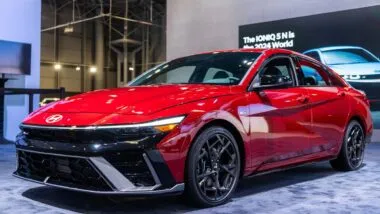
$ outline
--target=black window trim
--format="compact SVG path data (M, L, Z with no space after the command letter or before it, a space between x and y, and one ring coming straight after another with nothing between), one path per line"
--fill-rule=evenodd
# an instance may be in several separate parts
M298 79L296 75L296 70L295 61L292 54L278 53L280 54L274 54L267 58L260 66L258 70L254 76L253 76L247 89L247 91L252 92L255 87L253 86L254 82L258 75L263 72L263 70L267 64L269 64L272 60L280 58L286 58L290 60L292 68L293 68L291 72L290 70L290 74L292 78L293 84L293 86L288 86L285 88L294 88L298 86L299 84Z
M314 50L310 51L304 54L306 56L312 58L312 59L318 61L316 62L322 63L322 58L321 53L317 50ZM315 59L315 58L308 55L306 54L312 53L314 52L319 56L317 57L321 60Z
M328 80L327 85L322 86L316 85L318 86L299 85L297 86L302 87L340 87L342 86L337 86L333 84L331 78L333 75L327 68L324 64L322 64L318 61L314 59L312 60L309 59L305 57L301 56L296 56L297 68L301 70L299 71L302 72L300 65L300 60L303 60L308 62L319 68L328 75Z

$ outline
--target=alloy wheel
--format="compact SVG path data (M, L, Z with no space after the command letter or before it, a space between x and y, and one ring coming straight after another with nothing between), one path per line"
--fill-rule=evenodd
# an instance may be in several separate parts
M348 160L353 168L357 168L360 167L363 161L365 145L363 129L359 125L355 125L351 129L347 138L347 156Z
M206 141L202 147L199 154L196 169L196 174L197 186L201 193L208 201L215 202L221 201L228 197L239 177L239 172L238 167L240 167L238 153L238 149L228 136L219 133L210 136Z

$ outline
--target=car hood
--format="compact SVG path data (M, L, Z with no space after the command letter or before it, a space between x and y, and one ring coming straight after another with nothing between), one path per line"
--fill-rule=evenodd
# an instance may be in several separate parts
M376 74L380 74L380 62L377 62L373 63L364 63L350 64L330 65L328 66L331 68L335 71L340 75L365 75Z
M148 86L129 87L113 89L107 89L90 92L74 96L50 105L46 108L40 110L46 113L89 113L112 114L141 115L147 115L168 108L186 103L208 98L231 94L230 87L226 86L204 85L187 85L170 85Z

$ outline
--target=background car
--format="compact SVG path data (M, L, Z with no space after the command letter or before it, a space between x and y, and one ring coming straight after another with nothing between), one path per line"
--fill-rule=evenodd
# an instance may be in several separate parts
M306 55L316 59L321 62L327 65L349 82L352 86L365 92L371 101L374 109L379 109L380 93L380 62L378 58L366 49L360 47L350 46L334 46L328 47L314 49L303 52Z
M61 99L59 98L45 98L39 103L40 107L41 107L45 106L50 103L55 102Z
M39 109L24 120L20 127L22 131L16 141L18 164L14 176L51 186L97 194L154 195L186 193L189 200L200 206L214 206L227 202L232 196L241 177L252 176L311 162L331 160L332 168L346 172L361 168L363 161L365 144L370 141L373 127L368 100L363 93L351 87L330 69L311 58L292 51L279 49L246 49L212 52L176 59L158 66L140 76L127 87L123 88L100 90L70 97Z

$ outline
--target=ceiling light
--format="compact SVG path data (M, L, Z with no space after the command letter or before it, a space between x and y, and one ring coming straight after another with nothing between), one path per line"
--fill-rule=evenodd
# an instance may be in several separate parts
M80 66L78 66L74 69L77 71L80 71L81 70Z
M64 33L73 33L74 31L74 27L71 25L64 28Z
M58 63L55 63L54 66L54 70L58 70L57 71L62 69L62 65Z
M97 67L93 66L91 66L89 70L91 74L92 73L96 73L97 71Z
M131 71L134 71L134 68L133 67L129 67L130 72Z

